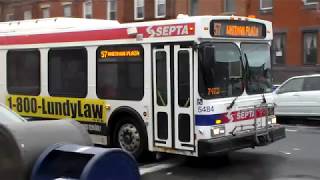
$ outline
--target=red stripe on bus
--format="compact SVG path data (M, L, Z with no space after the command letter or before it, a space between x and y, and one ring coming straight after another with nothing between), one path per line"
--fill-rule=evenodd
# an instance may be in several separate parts
M93 30L89 31L67 32L56 33L38 34L25 35L7 36L0 36L0 45L14 45L33 44L52 43L75 42L92 41L105 40L128 39L137 37L134 35L132 36L128 35L126 28L121 28L119 29ZM159 37L180 36L193 35L195 30L195 23L188 23L186 24L180 24L160 25L152 26L138 27L138 33L142 34L144 38L151 38L150 29L151 29L155 32L159 33L159 35L153 37ZM162 35L157 31L162 28ZM187 27L188 31L184 31L183 27ZM149 27L149 32L147 31Z
M29 44L53 43L68 42L92 41L102 40L121 39L125 39L129 38L128 34L126 29L118 29L116 30L98 30L88 31L70 32L56 33L40 34L26 35L12 36L0 37L0 45L8 45Z

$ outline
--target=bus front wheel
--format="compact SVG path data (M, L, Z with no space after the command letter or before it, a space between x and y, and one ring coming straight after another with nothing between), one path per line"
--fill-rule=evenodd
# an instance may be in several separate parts
M115 146L120 148L130 153L137 159L141 159L141 158L143 154L147 149L147 140L145 131L143 131L143 127L139 124L135 123L134 119L128 117L120 120L120 122L116 124L115 130L113 134L113 141Z

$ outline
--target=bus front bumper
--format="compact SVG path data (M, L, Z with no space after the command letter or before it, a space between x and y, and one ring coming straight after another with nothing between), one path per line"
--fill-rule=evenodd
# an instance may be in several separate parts
M198 155L201 156L207 156L226 153L227 152L240 149L258 146L266 145L268 144L284 138L286 137L285 130L286 129L282 126L278 125L279 126L274 126L268 129L268 132L263 134L259 131L255 132L244 133L235 135L226 136L219 138L209 139L203 140L199 140L198 145ZM259 139L262 141L259 143L257 143L257 139Z

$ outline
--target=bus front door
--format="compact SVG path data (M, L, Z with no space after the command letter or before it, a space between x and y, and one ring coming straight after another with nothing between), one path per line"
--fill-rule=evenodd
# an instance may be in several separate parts
M164 147L172 149L176 149L193 151L195 147L194 141L193 96L193 57L192 48L180 45L165 45L161 46L157 46L153 47L153 93L154 111L153 118L154 138L153 140L156 147Z

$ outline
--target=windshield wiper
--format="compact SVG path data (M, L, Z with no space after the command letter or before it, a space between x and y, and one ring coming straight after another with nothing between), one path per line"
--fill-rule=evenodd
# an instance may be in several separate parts
M262 104L266 104L267 103L264 93L262 93Z
M229 110L234 106L235 102L238 98L240 96L236 96L227 108L227 110Z

